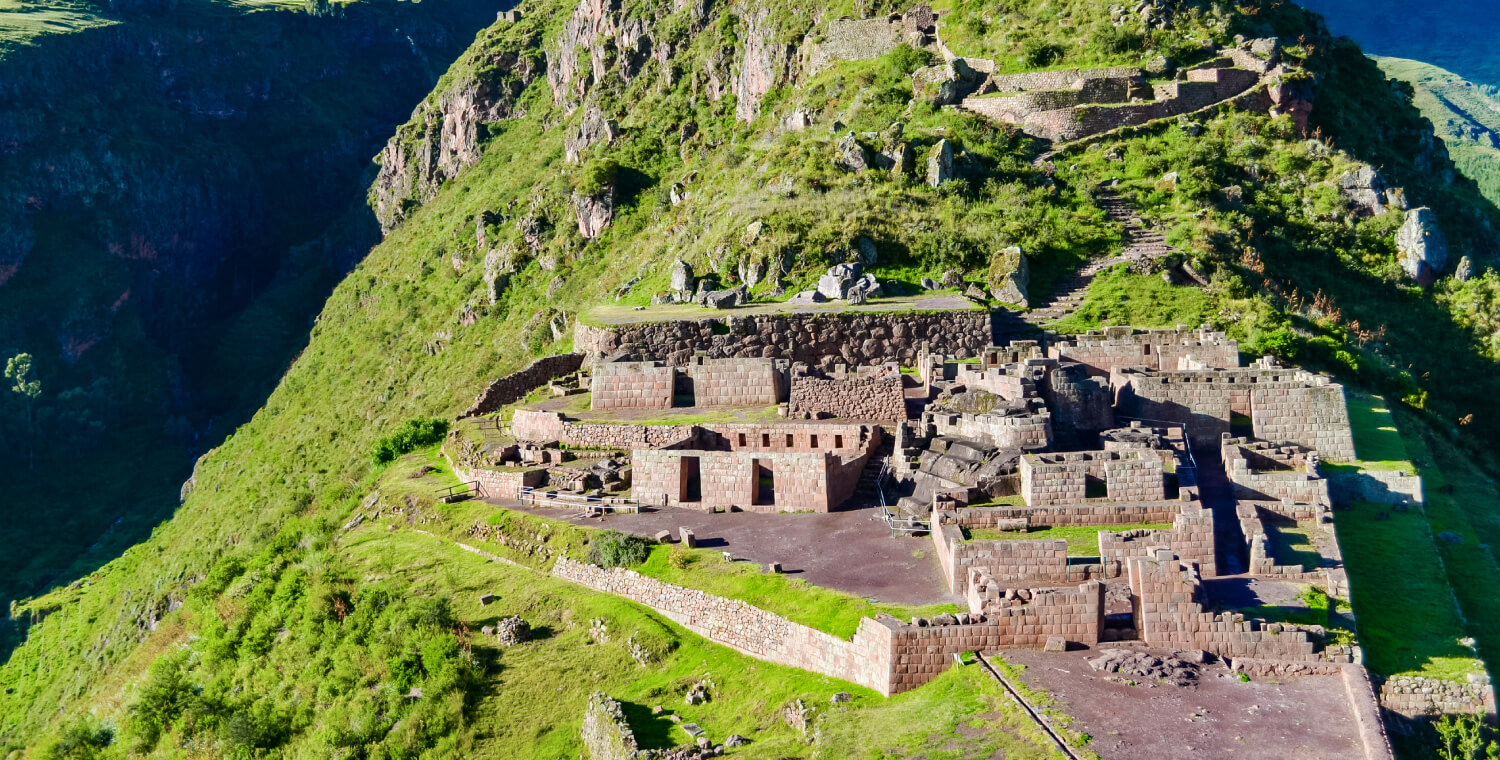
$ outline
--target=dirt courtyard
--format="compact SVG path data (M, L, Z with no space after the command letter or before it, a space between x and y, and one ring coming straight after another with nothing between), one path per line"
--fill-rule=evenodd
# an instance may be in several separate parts
M1360 760L1366 757L1342 677L1316 676L1280 680L1260 677L1243 683L1222 664L1203 665L1198 686L1133 685L1107 679L1121 677L1091 670L1086 660L1099 654L1098 649L1057 653L1017 650L1003 652L1005 660L1025 667L1020 677L1030 689L1049 692L1056 702L1053 707L1075 718L1074 728L1092 736L1088 749L1108 760L1172 760L1178 758L1238 758L1261 760Z
M950 603L962 604L962 599L947 592L931 537L892 537L875 509L856 509L825 513L787 514L763 514L746 512L712 513L674 508L648 508L637 514L611 514L601 518L586 518L578 511L519 506L516 501L486 500L517 511L592 527L650 536L662 530L671 530L675 541L682 526L693 530L700 548L718 549L760 564L780 562L785 573L814 585L845 591L882 602L910 605Z

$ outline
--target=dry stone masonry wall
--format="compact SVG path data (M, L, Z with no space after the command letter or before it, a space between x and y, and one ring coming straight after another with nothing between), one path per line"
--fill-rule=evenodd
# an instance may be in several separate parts
M575 348L592 356L615 358L659 358L674 366L686 365L698 351L708 358L776 358L829 370L840 364L859 366L896 361L911 367L924 348L931 353L967 358L977 356L992 342L990 315L984 310L931 313L891 314L874 313L798 314L713 318L691 321L654 322L595 327L580 323L575 329Z
M1157 370L1178 370L1183 359L1189 356L1208 368L1238 368L1240 364L1238 343L1223 333L1204 328L1188 329L1137 330L1127 327L1109 327L1080 335L1068 336L1047 347L1048 358L1083 364L1096 374L1107 375L1116 368L1135 367Z
M585 711L581 734L582 742L591 760L636 760L639 752L639 745L619 703L601 692L594 692L590 697Z
M788 415L795 418L804 415L816 418L825 415L847 418L897 422L907 419L902 376L897 368L889 366L881 368L861 368L853 374L839 367L829 375L814 370L794 371L790 380Z
M507 405L525 398L531 391L553 379L576 372L580 369L585 358L583 354L571 353L544 357L533 362L525 369L494 381L481 392L472 406L460 415L461 419L492 413Z

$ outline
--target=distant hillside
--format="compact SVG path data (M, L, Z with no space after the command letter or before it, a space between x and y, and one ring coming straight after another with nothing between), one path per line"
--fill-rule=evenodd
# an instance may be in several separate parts
M1494 43L1500 36L1500 18L1494 3L1465 0L1430 0L1417 7L1405 0L1302 0L1301 5L1325 16L1332 33L1352 37L1369 54L1424 61L1476 82L1500 84L1500 50Z
M1376 60L1386 74L1413 86L1414 105L1434 124L1436 134L1444 140L1458 170L1479 184L1481 191L1493 202L1500 203L1500 86L1472 82L1440 67L1419 61L1376 56Z

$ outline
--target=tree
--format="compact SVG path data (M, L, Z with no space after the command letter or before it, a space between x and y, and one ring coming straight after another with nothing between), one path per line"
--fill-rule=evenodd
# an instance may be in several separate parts
M40 380L30 379L33 357L28 353L20 353L8 360L5 370L5 378L12 382L11 391L19 394L23 397L26 407L27 446L28 456L28 472L34 468L34 434L35 404L42 391Z

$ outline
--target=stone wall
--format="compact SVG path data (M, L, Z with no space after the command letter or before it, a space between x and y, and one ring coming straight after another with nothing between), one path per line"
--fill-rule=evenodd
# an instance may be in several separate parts
M1181 511L1181 503L1175 499L1148 502L1069 504L1034 507L964 507L957 511L959 525L972 528L993 528L1005 521L1023 519L1029 528L1068 526L1101 526L1172 522Z
M581 740L591 760L634 760L638 757L639 745L619 704L602 692L594 692L590 697L585 711L581 732Z
M1079 364L1063 364L1050 371L1042 394L1053 419L1053 433L1060 443L1079 445L1092 443L1096 433L1114 426L1113 394L1104 379L1088 376L1087 368Z
M1424 502L1423 484L1421 476L1402 470L1383 470L1327 468L1325 473L1332 499L1344 504L1356 501L1365 501L1384 504L1420 504Z
M1040 648L1054 635L1083 644L1096 644L1103 619L1104 586L1095 581L1074 588L1027 590L1017 598L1006 599L993 582L979 590L986 611L981 614L966 613L902 622L885 615L862 619L853 638L846 640L790 621L746 603L659 581L622 568L607 570L561 556L553 569L553 576L650 607L693 633L752 657L856 683L888 695L919 687L951 666L952 654L970 651L994 652L1021 647Z
M1104 79L1137 79L1144 82L1145 73L1140 69L1132 67L1113 67L1096 69L1068 69L1045 71L1024 72L1015 74L991 76L988 80L998 92L1007 93L1040 90L1057 90L1081 88L1086 81Z
M1009 414L994 413L982 414L962 414L942 412L924 413L924 421L933 426L935 435L963 438L982 442L996 448L1030 450L1044 449L1052 445L1053 435L1050 411L1040 409L1029 413Z
M688 321L648 322L595 327L580 323L575 329L575 348L594 357L664 359L668 365L686 365L697 351L709 358L777 358L830 370L840 363L852 366L882 364L892 360L911 367L924 347L931 353L967 358L977 356L993 342L990 313L983 310L961 310L935 313L872 313L860 312L733 316Z
M824 414L842 418L897 422L907 419L902 375L897 367L888 366L883 368L861 368L853 374L837 368L831 375L812 370L793 373L790 380L788 415L794 417L805 415L816 417Z
M708 509L720 508L759 512L802 511L826 512L838 507L851 496L865 462L865 457L847 459L824 453L727 452L723 451L638 449L632 452L633 496L644 505ZM693 467L697 467L698 499L690 501L689 482ZM762 471L774 478L774 487L768 494L758 486Z
M1436 715L1472 715L1479 713L1488 716L1492 721L1496 715L1496 695L1488 674L1479 674L1474 681L1458 682L1420 676L1398 676L1386 679L1380 686L1379 697L1382 707L1395 714L1414 719L1430 719Z
M961 595L966 593L971 571L980 570L999 583L1024 583L1057 584L1076 583L1098 577L1088 566L1070 567L1066 541L1059 539L1028 540L1022 539L964 540L962 527L949 523L936 525L931 533L937 556L950 592Z
M595 590L619 596L649 607L700 636L756 658L849 681L886 694L893 693L892 674L893 667L891 627L867 618L861 621L853 640L847 640L792 622L746 603L667 583L620 568L610 570L560 557L552 570L555 576Z
M1342 386L1323 376L1298 369L1255 368L1196 371L1155 371L1116 367L1111 374L1111 386L1115 391L1117 412L1125 416L1184 424L1195 447L1219 447L1224 436L1230 432L1231 413L1249 414L1254 437L1265 440L1292 443L1315 449L1323 459L1348 460L1354 457L1353 440Z
M629 449L643 447L659 447L681 442L694 436L694 425L641 425L581 422L567 419L558 412L517 409L512 419L511 430L517 440L531 442L556 442L575 447Z
M1164 530L1138 529L1121 532L1101 532L1099 545L1102 559L1107 563L1114 562L1126 566L1131 559L1151 557L1157 548L1166 547L1184 561L1197 564L1201 577L1214 577L1217 573L1217 561L1213 512L1196 500L1182 500L1180 512L1173 518L1173 528Z
M807 47L809 63L806 76L812 76L835 62L877 58L891 51L902 41L902 24L894 23L883 17L865 19L841 18L831 20L826 31L820 35L821 40Z
M1238 343L1223 333L1205 328L1189 328L1142 330L1126 327L1107 327L1078 335L1062 337L1047 347L1047 356L1056 360L1080 363L1096 374L1107 376L1116 368L1139 367L1156 370L1178 370L1183 359L1190 356L1210 368L1238 368L1240 364Z
M688 363L685 371L692 381L694 406L728 406L747 407L775 405L784 399L781 390L784 386L783 374L770 359L727 359L719 360L695 358Z
M577 372L586 357L578 352L548 356L533 361L527 368L494 381L481 392L472 406L460 415L461 419L492 413L507 405L525 398L531 391L555 378Z
M1224 657L1245 657L1291 661L1350 661L1353 654L1343 647L1325 649L1316 633L1295 625L1248 620L1241 614L1205 612L1200 601L1201 585L1197 571L1181 563L1169 549L1159 549L1154 557L1134 558L1127 561L1127 571L1136 606L1135 623L1143 642L1150 646L1199 649Z
M1234 497L1239 500L1260 500L1279 501L1286 499L1303 504L1331 504L1328 482L1319 475L1317 453L1300 446L1279 445L1224 437L1221 453L1225 471L1233 487Z
M466 481L478 481L481 496L487 498L519 498L522 488L533 488L545 485L548 471L544 468L532 468L500 471L476 468L463 472L457 472L460 478Z
M1157 501L1165 499L1165 477L1161 458L1146 452L1136 450L1107 452L1072 452L1053 454L1028 454L1021 458L1020 469L1023 498L1028 506L1040 506L1081 503L1090 497L1088 482L1092 479L1102 482L1105 489L1104 497L1120 502Z
M592 369L589 382L591 397L591 409L599 410L616 409L665 409L673 406L676 370L653 361L598 363Z

